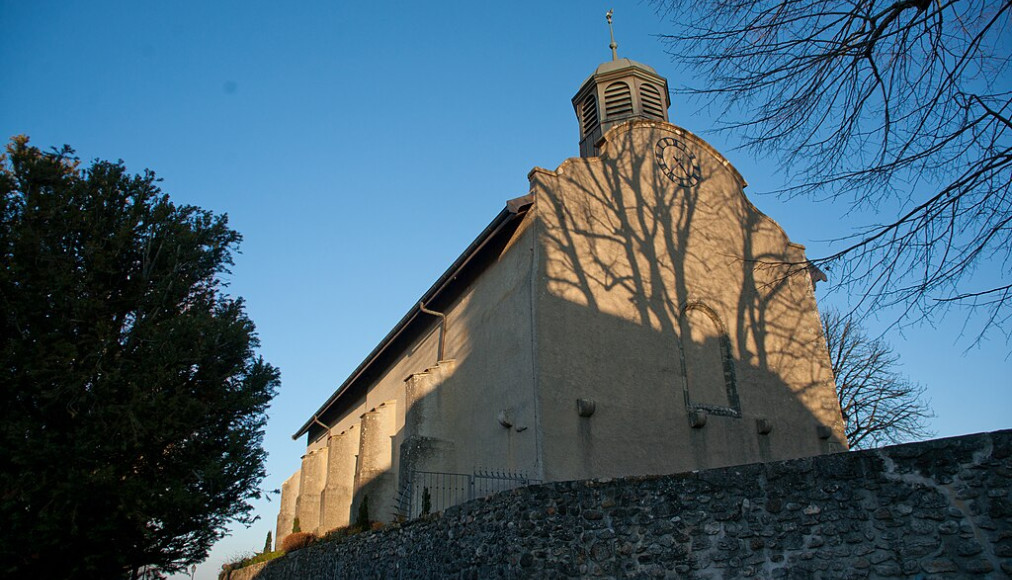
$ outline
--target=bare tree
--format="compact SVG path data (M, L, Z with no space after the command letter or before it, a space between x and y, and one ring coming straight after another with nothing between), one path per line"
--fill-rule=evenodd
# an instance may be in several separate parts
M934 416L928 403L924 398L925 388L911 381L898 371L898 357L886 343L879 339L871 338L850 319L833 310L822 313L822 326L829 351L836 383L836 389L845 423L845 431L851 448L860 449L930 437L933 433L927 428L926 421Z
M840 251L815 261L836 273L860 299L856 310L899 306L899 320L917 319L956 306L968 306L982 315L978 338L995 329L1010 334L1007 324L1012 318L1012 141L1011 0L848 0L758 0L653 0L658 12L671 22L675 32L662 37L675 61L693 70L702 86L680 88L722 108L723 128L736 131L754 152L779 155L793 184L782 192L788 196L805 194L849 203L850 210L873 211L886 217L845 237Z

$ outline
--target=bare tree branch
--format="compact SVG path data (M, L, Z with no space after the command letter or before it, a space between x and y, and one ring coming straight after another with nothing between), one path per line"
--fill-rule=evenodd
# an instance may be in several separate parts
M778 154L792 182L781 194L847 202L851 211L883 213L895 217L865 227L843 239L844 249L812 261L833 272L858 299L860 309L900 307L902 321L965 306L982 313L980 336L994 328L1012 337L1012 295L1007 291L1012 272L1012 66L1012 0L858 0L827 2L812 0L715 0L711 2L653 0L658 12L669 20L675 32L663 38L672 57L695 71L703 87L679 89L723 107L724 130L736 131L756 154Z

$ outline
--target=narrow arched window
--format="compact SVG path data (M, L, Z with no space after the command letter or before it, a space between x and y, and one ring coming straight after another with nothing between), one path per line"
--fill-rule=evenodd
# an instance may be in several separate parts
M683 307L681 320L686 402L689 409L704 409L713 414L740 417L740 406L736 388L734 362L731 355L730 340L718 316L712 309L701 303L692 303Z
M606 118L631 113L632 111L632 97L629 85L624 82L619 81L611 84L605 89L605 112Z

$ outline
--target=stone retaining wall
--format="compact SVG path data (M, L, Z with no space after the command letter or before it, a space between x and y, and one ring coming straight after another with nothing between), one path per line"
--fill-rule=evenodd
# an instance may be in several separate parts
M231 573L230 580L283 580L309 578L548 578L590 576L637 577L728 578L1008 577L1012 569L1012 430L855 452L665 476L545 484L506 492L448 509L444 514L330 544L319 544L256 567Z

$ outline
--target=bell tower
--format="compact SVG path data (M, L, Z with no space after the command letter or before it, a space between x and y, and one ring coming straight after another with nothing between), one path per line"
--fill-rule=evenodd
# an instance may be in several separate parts
M618 58L613 32L611 42L612 60L600 65L590 77L586 79L572 101L580 128L580 157L593 157L599 155L598 145L605 132L613 126L632 119L641 119L667 122L670 100L666 79L662 77L651 67L625 58ZM612 14L610 10L606 16L611 30Z

